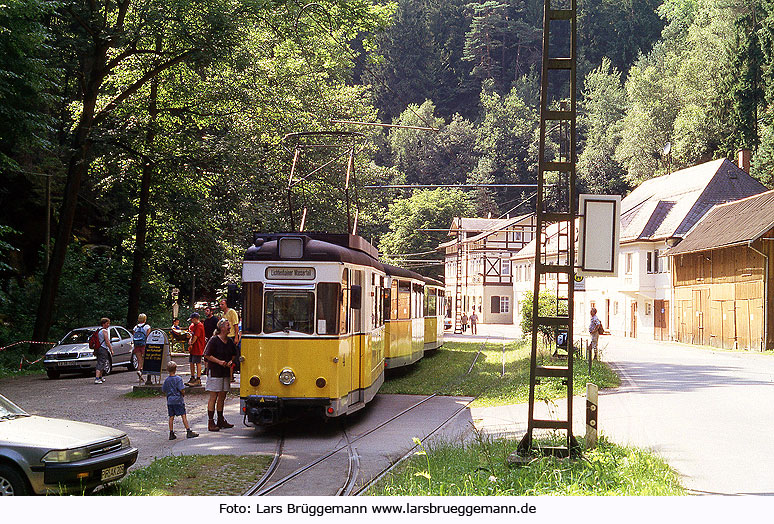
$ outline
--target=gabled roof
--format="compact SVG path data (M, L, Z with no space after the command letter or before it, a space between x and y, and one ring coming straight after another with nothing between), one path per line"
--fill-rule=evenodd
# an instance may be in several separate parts
M561 223L563 235L559 235L559 223L552 223L546 229L546 233L547 243L543 250L543 254L550 259L552 257L556 257L560 248L564 253L568 249L565 223ZM532 260L535 258L536 240L534 237L524 248L511 258L514 260ZM577 251L577 243L579 232L579 219L575 218L575 235L576 253Z
M479 234L465 238L461 243L469 243L478 241L515 225L531 217L535 214L532 213L516 217L503 219L490 219L462 218L463 227L460 229ZM440 250L457 244L459 240L455 239L441 244L435 250ZM449 233L450 236L456 235L456 226L459 219L455 218ZM488 224L487 228L482 230L465 226L475 226L477 227Z
M676 237L681 238L715 205L748 197L766 191L764 186L727 159L721 159L698 165L645 181L622 200L621 225L621 242L628 242L640 240L659 240Z
M510 219L473 218L467 217L455 217L452 222L449 232L449 236L455 236L458 229L459 229L473 233L479 233L488 230L499 228L502 223L507 221Z
M769 191L764 193L736 201L718 205L711 210L694 226L677 246L667 251L668 256L746 244L758 239L768 231L774 227L774 191Z

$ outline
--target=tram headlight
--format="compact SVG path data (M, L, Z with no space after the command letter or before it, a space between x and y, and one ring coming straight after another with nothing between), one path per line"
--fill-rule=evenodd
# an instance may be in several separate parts
M291 369L285 368L280 372L279 377L279 381L284 385L290 385L294 383L296 378L294 373Z

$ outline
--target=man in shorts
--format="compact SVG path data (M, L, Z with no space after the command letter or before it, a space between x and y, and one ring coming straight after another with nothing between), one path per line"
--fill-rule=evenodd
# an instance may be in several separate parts
M197 312L193 312L189 319L190 323L189 330L191 336L189 344L189 359L191 379L185 385L192 386L201 386L201 368L202 356L204 352L205 340L204 326L200 321L200 316Z

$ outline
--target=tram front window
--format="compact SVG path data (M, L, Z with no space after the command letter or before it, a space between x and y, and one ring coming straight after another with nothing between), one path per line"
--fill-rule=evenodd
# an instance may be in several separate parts
M313 334L314 304L314 294L309 292L278 290L266 290L265 298L264 333L271 333L285 331L294 331L309 334Z

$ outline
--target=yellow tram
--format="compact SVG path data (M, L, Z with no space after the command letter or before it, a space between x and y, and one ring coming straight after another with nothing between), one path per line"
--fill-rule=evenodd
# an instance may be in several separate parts
M242 280L243 318L240 407L248 422L256 426L276 423L294 411L306 410L334 417L354 412L372 400L384 380L385 369L408 365L420 359L426 350L438 349L443 343L442 321L438 298L443 292L441 284L410 271L382 264L375 248L361 237L347 234L313 233L289 233L285 234L257 234L244 259Z

